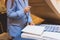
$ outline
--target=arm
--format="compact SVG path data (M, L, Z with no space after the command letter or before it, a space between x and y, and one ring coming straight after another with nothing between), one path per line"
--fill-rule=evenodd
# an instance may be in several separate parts
M15 9L16 4L14 3L13 7L11 9L11 5L12 1L11 3L12 0L8 0L7 3L7 16L11 18L17 17L17 13L16 15L14 8Z
M34 24L30 15L30 10L28 13L28 24L30 25L34 25ZM28 6L28 0L26 0L26 6ZM30 8L31 8L31 7L30 6Z
M28 24L31 25L35 25L32 20L31 15L30 17L30 13L29 12L28 19Z
M24 16L25 15L24 11L25 10L20 7L20 9L18 11L16 8L17 6L15 2L12 8L10 8L11 6L11 1L8 0L7 5L7 16L11 18L15 18ZM10 2L10 3L9 4L9 2Z
M32 22L32 19L29 11L28 16L28 23Z
M32 21L31 15L30 14L30 10L28 13L28 23L31 23ZM24 0L26 1L26 6L29 6L28 0Z

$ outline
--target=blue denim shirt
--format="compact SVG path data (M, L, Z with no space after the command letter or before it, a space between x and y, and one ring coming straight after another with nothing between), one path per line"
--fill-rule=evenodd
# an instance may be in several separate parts
M7 22L8 28L10 35L13 35L13 31L14 31L17 33L18 32L19 34L19 30L15 31L17 28L16 27L16 26L15 27L11 25L17 25L18 26L23 28L26 24L26 22L30 23L32 20L30 16L30 12L29 12L25 14L24 11L24 9L27 5L28 7L28 0L24 0L26 1L24 3L23 0L14 0L14 2L12 8L11 7L11 0L8 0L7 3ZM14 30L12 30L13 28ZM11 26L13 27L10 27ZM14 29L14 28L15 28L15 29Z
M12 8L11 7L11 0L8 0L7 5L7 15L9 20L12 21L12 24L13 23L15 23L16 22L17 24L16 20L17 21L22 21L20 23L19 24L22 24L25 22L25 19L27 22L26 15L28 17L28 23L32 21L31 17L30 16L30 12L29 12L26 14L24 13L24 9L27 5L28 7L28 0L25 0L25 4L22 0L17 1L19 0L15 0ZM15 19L15 22L14 22L13 21ZM22 23L21 23L22 22L24 22Z

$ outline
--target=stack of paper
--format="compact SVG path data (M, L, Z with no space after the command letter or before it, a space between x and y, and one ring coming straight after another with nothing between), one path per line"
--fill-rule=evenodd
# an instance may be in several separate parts
M43 34L45 27L37 26L33 26L29 25L25 27L22 31L25 33L36 35L40 35L39 36Z
M23 32L21 36L22 38L22 40L60 40L60 33L52 32L47 32L43 30L46 29L42 26L31 26L29 25L27 26L22 30Z
M22 33L21 38L22 36L22 40L43 40L42 36L32 35L33 34Z
M60 40L60 33L52 32L44 32L42 36L45 37L57 40Z

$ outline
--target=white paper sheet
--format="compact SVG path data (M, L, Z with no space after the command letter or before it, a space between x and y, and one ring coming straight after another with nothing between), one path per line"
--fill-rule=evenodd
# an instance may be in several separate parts
M37 26L33 26L29 25L27 26L22 30L23 32L35 35L42 35L42 34L44 31L45 27Z
M60 33L52 32L44 32L42 36L47 37L53 38L59 40L60 40Z
M44 39L40 36L30 34L24 33L22 33L21 37L27 39L31 40L29 39L38 40L42 40Z
M39 36L30 34L24 33L22 33L21 37L26 39L23 40L27 39L30 40L30 39L37 40L59 40L54 38L48 37L44 36L46 37L41 36L43 35Z

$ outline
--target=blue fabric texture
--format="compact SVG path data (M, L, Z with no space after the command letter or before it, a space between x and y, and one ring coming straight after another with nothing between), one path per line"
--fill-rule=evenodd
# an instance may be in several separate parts
M30 16L30 10L29 13L28 11L26 15L24 12L24 8L28 6L28 0L24 0L24 3L23 0L14 0L14 2L12 8L11 7L11 1L13 0L8 0L7 3L7 22L8 32L10 36L14 37L14 39L12 40L21 40L20 35L21 37L21 31L25 26L27 21L28 23L31 22L32 22L32 20ZM27 18L26 19L26 17L27 17ZM16 24L16 25L15 26L15 24Z

